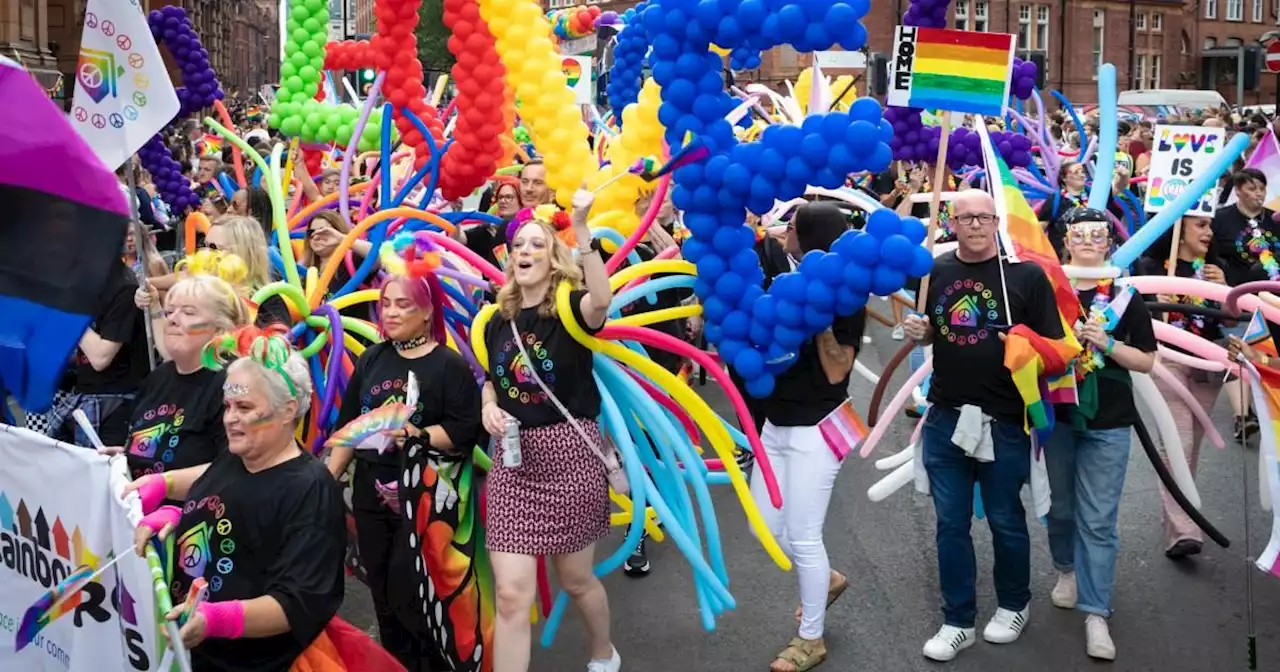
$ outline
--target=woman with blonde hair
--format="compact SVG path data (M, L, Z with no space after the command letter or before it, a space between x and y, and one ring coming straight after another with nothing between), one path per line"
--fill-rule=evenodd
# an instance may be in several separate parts
M596 421L602 400L592 380L592 352L573 338L557 314L557 287L569 283L572 319L589 334L603 328L612 294L603 261L594 246L585 220L594 196L583 189L573 197L572 227L580 250L582 270L575 264L569 248L550 223L533 217L512 228L506 282L497 295L497 310L483 332L488 355L489 377L483 388L482 421L490 436L502 437L489 479L486 547L490 551L497 596L494 656L494 672L524 672L529 668L531 639L529 614L535 595L537 556L551 557L558 580L580 609L589 634L591 651L588 672L618 672L622 661L611 640L609 606L605 589L592 570L595 543L609 532L609 504L603 441Z
M229 282L214 275L192 275L179 281L165 296L163 315L156 320L157 347L165 361L148 375L137 395L130 423L130 434L126 447L108 448L108 452L126 452L130 471L134 478L209 463L226 448L226 437L222 427L223 385L226 373L202 367L202 352L217 333L224 333L246 326L250 322L248 308ZM144 311L158 301L154 288L150 292L140 288L135 295L135 304Z

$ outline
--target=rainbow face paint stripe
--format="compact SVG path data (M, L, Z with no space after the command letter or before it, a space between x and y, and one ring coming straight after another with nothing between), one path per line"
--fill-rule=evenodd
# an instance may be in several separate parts
M889 105L997 116L1002 116L1010 94L1010 78L1015 41L1014 35L906 26L897 26L892 58L889 63L889 86L887 101Z

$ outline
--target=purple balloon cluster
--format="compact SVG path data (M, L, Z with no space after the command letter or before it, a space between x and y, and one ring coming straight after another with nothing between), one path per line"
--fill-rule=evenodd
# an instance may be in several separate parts
M948 28L948 11L951 0L912 0L903 17L903 25L930 28Z
M152 136L138 153L143 166L151 175L159 195L169 206L173 217L180 217L188 211L198 206L200 200L190 187L189 182L182 173L181 165L173 158L169 149L165 144L160 134Z
M1037 68L1035 63L1015 57L1011 77L1012 83L1011 92L1014 97L1024 101L1030 99L1035 90L1037 77Z
M959 170L968 166L984 167L984 162L982 156L981 139L979 134L966 128L959 128L952 133L947 150L947 162L952 170ZM1010 168L1027 167L1031 162L1031 139L1016 132L994 131L989 133L993 145Z
M167 47L182 73L182 85L175 89L181 105L179 116L184 116L197 110L211 106L215 100L220 100L225 96L220 83L210 64L208 53L202 44L187 14L181 6L169 5L149 13L148 20L153 36Z
M940 137L940 127L923 125L920 110L912 108L890 107L885 108L883 118L893 126L894 132L890 145L895 160L910 161L932 161L936 158Z

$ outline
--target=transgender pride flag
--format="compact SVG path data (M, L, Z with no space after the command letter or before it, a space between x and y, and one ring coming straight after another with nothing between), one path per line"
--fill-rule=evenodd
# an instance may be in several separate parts
M1248 372L1254 404L1259 421L1260 442L1258 470L1269 498L1273 515L1272 533L1267 547L1259 556L1256 563L1259 568L1280 578L1280 441L1276 440L1280 432L1280 373L1268 367L1256 368L1246 360L1241 367ZM1246 332L1246 340L1256 348L1270 354L1275 352L1275 344L1270 340L1269 332L1258 310ZM1248 337L1257 334L1255 338Z
M1256 169L1263 173L1267 180L1267 190L1265 206L1273 211L1280 210L1280 148L1272 130L1268 129L1267 134L1263 137L1246 163L1246 167ZM1232 190L1226 202L1229 205L1235 203L1236 199L1234 190Z

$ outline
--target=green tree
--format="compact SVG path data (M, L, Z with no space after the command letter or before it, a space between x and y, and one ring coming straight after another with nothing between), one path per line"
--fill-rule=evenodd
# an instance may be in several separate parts
M442 20L443 8L442 0L423 0L419 14L419 21L416 31L418 55L423 67L427 71L428 87L434 83L435 76L449 71L456 60L448 50L447 42L450 35Z

